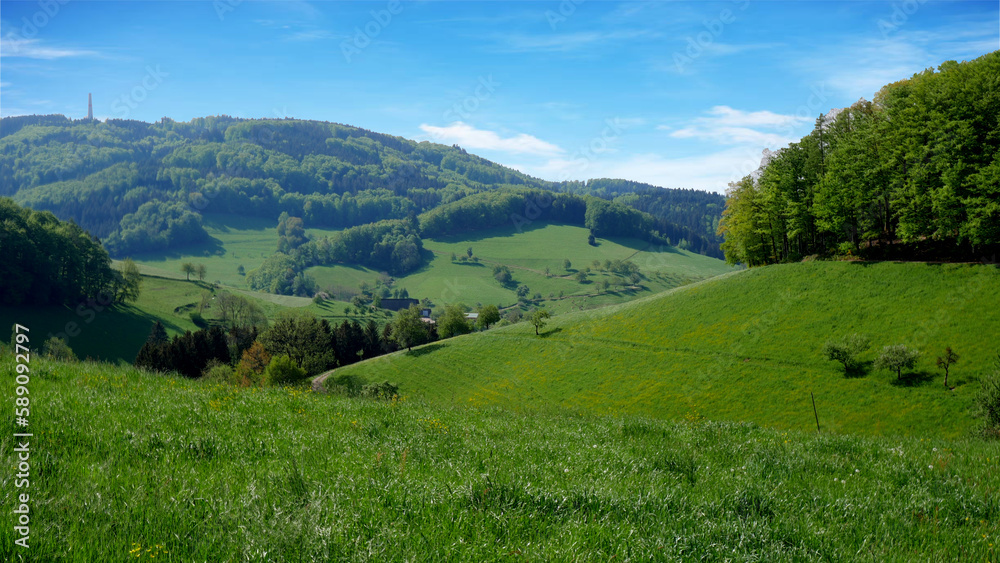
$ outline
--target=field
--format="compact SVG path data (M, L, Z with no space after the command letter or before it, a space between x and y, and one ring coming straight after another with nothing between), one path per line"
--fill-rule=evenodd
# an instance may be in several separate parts
M528 285L531 294L542 294L541 304L554 313L558 313L619 303L731 271L723 261L670 247L657 248L638 240L622 238L598 239L598 247L587 244L587 230L579 227L538 222L524 232L517 232L512 226L487 230L443 239L426 239L423 244L431 256L429 264L415 273L397 278L396 287L406 288L411 297L428 298L436 305L461 302L467 305L494 304L502 308L516 305L518 300L513 285L506 287L494 280L492 268L497 264L509 266L516 284ZM597 270L593 262L625 259L635 262L646 277L642 282L644 289L627 290L613 287L606 294L598 289L598 284L605 279L613 282L614 276ZM379 273L366 269L341 266L309 268L308 273L316 278L320 286L341 285L356 287L362 281L373 282ZM480 263L451 261L451 254L465 255L470 246ZM581 284L571 276L583 268L591 268L593 272L587 283ZM564 268L566 258L572 263L569 271Z
M518 300L513 285L505 288L493 278L493 264L509 265L516 284L526 284L532 292L542 294L540 303L553 312L587 309L626 301L733 270L722 261L671 247L657 248L638 240L624 238L598 239L598 246L587 245L587 229L537 222L519 233L512 226L481 231L438 240L424 240L428 264L416 272L396 279L395 287L406 288L411 297L430 299L435 306L460 302L470 306L493 303L503 307L515 306ZM274 222L261 219L209 214L205 216L205 228L212 238L209 242L170 253L155 253L133 256L143 274L174 279L187 279L180 269L184 262L206 265L206 280L236 288L245 288L245 278L237 272L241 264L247 272L259 266L276 249L277 239ZM614 283L614 276L594 269L587 283L582 284L571 277L579 269L594 268L593 261L629 259L638 265L645 277L642 289L613 287L606 293L597 287L605 278ZM339 288L356 291L362 282L372 285L382 274L368 268L351 265L310 267L306 272L315 278L321 289ZM450 253L464 254L470 245L482 263L452 263ZM335 232L321 229L307 229L308 236L319 237ZM332 304L327 309L342 312L343 306ZM565 258L572 262L571 270L564 269Z
M781 429L804 430L816 427L812 403L814 394L821 428L838 433L955 437L967 434L974 423L969 411L979 375L991 369L1000 347L994 335L1000 334L1000 270L991 266L824 262L815 262L754 269L722 276L626 304L554 317L537 337L531 325L522 323L434 343L406 353L393 354L335 371L333 376L354 375L373 381L389 380L399 384L404 394L434 403L533 410L557 407L580 413L633 414L677 420L700 415L714 420L748 421ZM860 358L866 362L863 375L846 377L840 364L826 360L820 352L826 340L857 332L869 335L873 347ZM895 375L870 368L876 351L889 344L907 344L924 352L915 369L898 382ZM961 356L946 390L934 360L949 345Z
M171 252L142 254L131 257L142 266L142 273L185 279L180 266L186 262L205 265L207 270L206 280L240 288L245 287L245 280L238 272L238 267L242 265L247 272L260 266L264 259L276 251L277 244L276 221L258 218L230 215L204 214L204 225L211 238L205 244L189 246ZM321 237L336 231L318 229L307 229L308 235Z
M997 561L1000 549L1000 443L958 440L845 436L764 429L751 424L697 420L670 422L634 417L581 416L551 412L520 413L503 409L437 407L414 401L378 402L321 395L295 388L241 389L101 364L61 364L31 358L29 488L15 488L12 468L4 476L3 505L9 513L21 504L14 494L29 493L30 549L15 549L13 525L0 528L0 559L35 561L459 561L758 560ZM4 467L16 467L14 432L26 431L10 422L0 442ZM6 351L0 361L3 397L14 398L14 359Z
M199 330L191 319L190 313L197 310L203 294L207 292L213 294L221 290L206 282L192 281L144 275L139 300L132 304L102 306L100 302L86 303L76 308L59 306L47 307L21 306L0 308L0 341L9 342L12 327L15 323L27 326L32 332L45 338L52 336L61 336L79 357L132 363L157 319L164 324L169 336ZM254 299L271 319L283 311L294 309L308 310L320 317L338 323L346 319L364 321L371 317L382 323L388 317L381 315L362 316L345 314L344 309L349 303L330 300L320 305L307 298L272 295L222 287ZM202 311L203 317L209 322L217 321L220 316L210 300L207 308ZM44 339L36 341L40 347Z

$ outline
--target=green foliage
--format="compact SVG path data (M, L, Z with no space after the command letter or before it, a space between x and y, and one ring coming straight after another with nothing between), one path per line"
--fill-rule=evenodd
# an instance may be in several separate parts
M247 285L250 289L283 295L310 296L316 292L316 283L311 277L303 273L294 259L289 255L282 253L275 253L266 258L261 266L247 273L246 280Z
M979 434L985 437L995 439L1000 439L1000 360L998 360L997 367L990 374L983 376L980 380L980 388L975 398L975 414L980 420Z
M215 307L218 312L221 321L228 326L233 326L241 328L257 327L264 328L268 323L267 317L259 303L245 296L225 291L218 291L215 296Z
M933 256L937 258L978 260L1000 245L1000 138L995 134L1000 124L1000 99L995 94L995 78L1000 72L1000 53L994 52L961 64L951 61L882 88L872 103L862 100L829 119L821 116L811 134L773 154L756 181L751 175L731 185L719 231L727 239L723 245L727 261L751 266L799 259L810 254L836 253L880 258Z
M202 376L206 381L233 385L237 385L240 383L236 376L235 370L229 364L221 364L215 363L206 367Z
M514 280L510 269L507 265L496 264L493 269L493 273L494 279L503 285L512 284Z
M500 314L497 306L492 304L481 307L478 312L478 316L476 322L477 326L482 329L489 329L490 326L500 321Z
M882 351L877 355L873 365L877 369L883 369L896 372L897 379L901 379L902 370L907 369L912 369L915 365L917 360L920 356L920 351L909 348L904 345L898 345L891 345L883 347Z
M282 386L293 385L302 381L307 377L307 372L286 355L273 356L263 374L263 379L266 385L275 386Z
M960 358L958 354L954 352L949 345L945 350L944 355L937 357L936 362L937 367L943 369L945 373L944 382L944 387L949 388L948 383L950 368L953 364L957 363Z
M103 243L110 253L117 256L133 253L147 252L179 247L208 240L208 236L201 222L201 216L193 212L181 202L170 203L153 201L142 204L134 213L126 214L121 220L119 228L104 239Z
M387 381L380 383L367 384L362 386L359 393L360 397L383 400L392 400L398 398L398 386L394 385Z
M401 348L405 348L409 351L413 346L422 344L428 341L429 337L427 326L420 318L420 306L414 305L409 308L398 311L391 324L391 337Z
M438 333L441 338L448 338L459 335L467 334L472 331L472 327L465 317L465 306L459 303L447 305L444 313L437 322Z
M533 312L530 317L530 323L534 326L536 335L538 335L540 329L546 326L546 319L552 317L548 310L540 309Z
M320 320L309 314L285 314L276 319L269 328L257 338L271 358L282 356L292 359L296 367L303 368L312 376L337 365L335 341L329 323L325 320Z
M130 258L125 258L122 262L119 268L116 284L116 301L123 303L127 302L132 303L136 302L140 297L142 278L138 267L134 261Z
M60 361L74 362L79 360L75 354L64 339L56 337L51 337L44 342L42 349L42 354L48 358Z
M858 356L870 348L870 339L864 335L854 333L845 336L838 340L829 340L824 343L822 353L829 360L841 362L844 366L845 374L849 374L860 366Z
M0 198L0 248L4 257L0 260L0 281L3 285L0 300L4 305L66 305L75 307L83 300L99 301L103 306L110 305L118 297L132 297L132 289L125 290L121 274L113 270L108 254L90 235L75 224L59 221L52 213L35 211L20 207L8 198Z

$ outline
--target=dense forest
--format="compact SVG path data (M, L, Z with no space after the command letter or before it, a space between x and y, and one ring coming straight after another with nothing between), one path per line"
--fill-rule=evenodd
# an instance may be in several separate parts
M748 176L731 186L719 231L726 236L723 247L728 262L758 265L797 260L810 255L851 255L879 259L976 259L994 255L1000 246L1000 52L994 52L967 63L948 62L882 88L870 103L862 100L829 119L820 118L811 134L779 151L756 176Z
M9 198L0 198L0 301L6 305L77 305L80 301L91 300L106 304L135 300L138 296L140 280L137 267L128 260L120 271L113 268L107 251L94 239L76 224L58 220L51 212L41 212L20 207Z
M301 219L305 227L347 228L420 216L422 235L443 234L443 220L459 230L485 227L483 223L459 217L470 207L453 207L436 215L432 211L475 195L541 190L558 193L538 198L547 217L558 221L560 212L572 217L574 224L583 224L583 197L595 197L643 212L642 234L652 233L697 252L722 258L716 231L724 202L723 196L690 190L666 189L619 180L556 183L540 180L467 153L459 147L414 141L339 124L288 119L247 120L218 115L179 123L166 118L156 123L112 119L105 121L71 120L59 115L9 117L0 121L0 196L9 196L22 205L70 219L100 239L113 257L162 250L204 240L207 235L201 225L201 213L229 213L277 220L282 212ZM559 205L573 195L571 210L545 206L551 198ZM514 213L531 222L532 208L522 206ZM610 229L604 235L624 234L621 229ZM518 221L507 213L503 222Z

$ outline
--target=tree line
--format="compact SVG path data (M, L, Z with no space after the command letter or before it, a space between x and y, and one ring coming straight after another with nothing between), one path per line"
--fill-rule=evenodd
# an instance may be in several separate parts
M731 185L719 230L725 237L723 248L728 262L758 265L797 260L812 254L833 254L896 259L976 259L993 254L1000 245L1000 90L996 81L1000 73L1000 51L965 63L949 62L881 88L871 103L863 100L833 116L820 116L812 133L778 152L759 172Z
M127 259L120 268L113 268L108 252L83 229L71 222L60 221L51 212L42 212L20 207L9 198L0 198L0 300L4 305L63 305L74 306L86 300L99 300L104 303L134 301L139 297L141 278L137 266Z

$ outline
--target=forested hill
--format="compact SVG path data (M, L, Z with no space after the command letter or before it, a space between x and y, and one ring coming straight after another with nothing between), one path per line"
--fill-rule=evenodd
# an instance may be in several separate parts
M625 206L640 211L651 237L721 258L716 230L724 203L722 196L693 190L665 189L619 180L596 180L588 182L546 182L468 153L459 147L414 141L339 124L288 119L249 120L217 115L180 123L166 118L156 123L122 120L71 120L59 115L6 117L0 123L0 194L34 209L51 211L61 219L71 219L100 239L113 255L171 248L205 239L200 213L228 213L277 219L282 212L302 219L306 227L348 228L387 220L404 220L484 192L518 192L524 189L554 191L612 201L619 219ZM476 221L458 221L475 228Z

